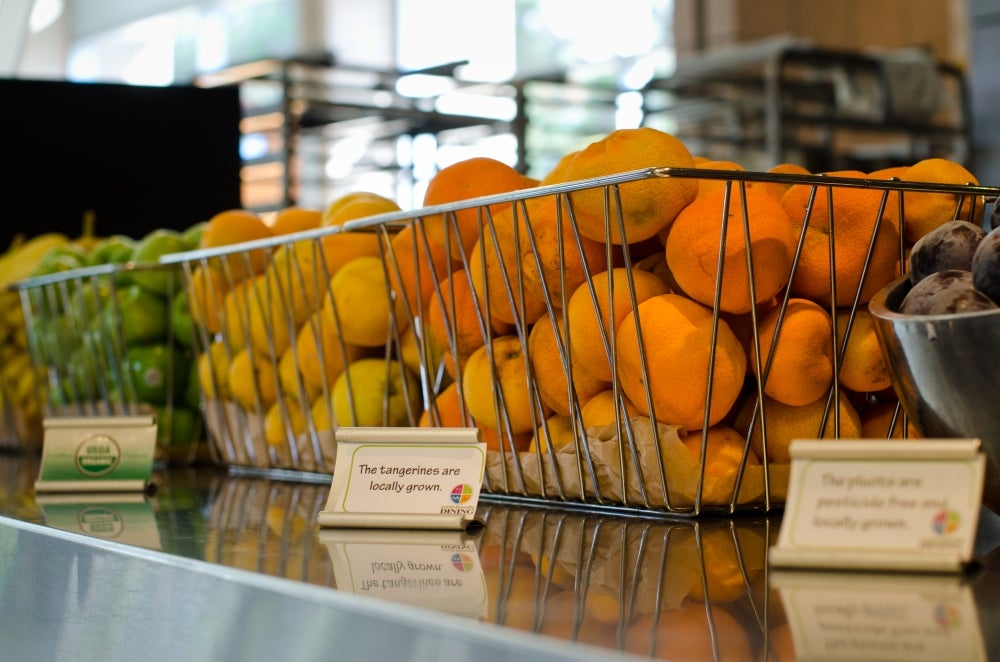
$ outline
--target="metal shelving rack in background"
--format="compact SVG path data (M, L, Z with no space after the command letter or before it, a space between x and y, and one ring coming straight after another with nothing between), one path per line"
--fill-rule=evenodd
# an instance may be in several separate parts
M968 94L964 71L953 65L936 61L925 51L910 49L871 53L819 48L801 40L781 37L681 59L673 76L651 81L645 90L646 123L675 132L695 152L714 159L735 161L749 169L762 170L783 162L795 162L815 172L851 169L870 171L895 165L906 165L928 157L943 157L965 163L970 157L972 141Z

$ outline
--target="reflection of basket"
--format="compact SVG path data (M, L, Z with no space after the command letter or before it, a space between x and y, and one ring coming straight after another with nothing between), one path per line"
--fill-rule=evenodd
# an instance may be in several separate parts
M488 622L606 648L662 659L767 659L768 636L785 621L774 599L768 610L767 548L774 529L767 520L656 521L647 519L595 517L543 509L485 508L482 512L485 527L478 543L489 597Z
M189 380L191 350L180 341L180 328L175 322L174 294L180 292L175 268L158 265L100 265L26 279L13 285L20 292L33 365L45 375L38 386L45 417L154 414L157 421L157 462L189 463L195 460L202 424L196 396L192 407L184 407L185 390ZM157 294L132 282L134 273L161 275L167 289ZM134 319L127 324L123 315Z
M252 357L262 369L253 371L254 389L239 407L231 397L207 398L206 416L216 449L228 464L327 473L332 470L334 449L330 429L357 422L337 419L330 402L335 385L324 379L309 392L294 347L305 325L323 326L339 339L343 321L355 311L337 310L320 321L291 319L292 300L310 286L327 296L331 273L323 268L303 270L296 261L284 263L285 288L263 275L243 305L227 306L225 301L237 285L234 266L249 265L256 251L272 261L281 249L314 255L314 264L320 264L326 238L343 233L370 233L379 237L385 279L394 302L392 324L368 355L382 359L384 371L408 365L419 383L420 407L408 399L403 425L479 425L491 440L484 492L507 497L693 515L707 510L768 510L782 501L787 480L787 464L750 465L751 444L745 444L741 465L728 476L722 490L706 481L704 436L699 454L681 443L685 431L669 424L650 425L650 418L625 416L625 397L617 376L609 386L615 400L615 420L605 428L585 428L575 390L567 388L568 412L565 419L573 440L559 448L525 450L524 437L549 433L549 412L530 362L522 369L531 423L531 433L519 435L511 423L514 405L491 377L494 420L475 420L460 396L455 413L440 409L437 397L453 382L460 391L467 388L463 363L452 361L461 341L458 332L473 328L487 348L500 336L526 356L533 324L524 322L525 270L531 268L560 280L565 259L583 251L572 210L575 193L595 188L605 196L605 228L623 222L616 212L632 181L669 177L720 180L732 195L728 217L748 234L751 221L739 208L736 193L752 182L811 186L813 199L825 197L838 187L875 189L883 200L876 229L888 204L903 212L902 196L890 196L891 191L931 191L979 200L996 197L997 189L820 176L661 168L525 190L409 212L386 214L348 223L344 228L326 228L245 244L163 257L164 263L182 263L189 287L202 283L208 310L220 311L214 328L200 327L202 347L214 344L227 364L243 346L233 340L245 336L255 324L267 332ZM425 232L431 215L445 219L445 243L458 244L456 212L473 208L481 221L480 238L496 238L501 210L525 221L522 260L503 265L499 282L484 277L483 265L464 252L434 277L411 265L429 260L435 242ZM565 230L554 254L560 266L550 271L540 266L543 257L531 231L531 201L548 197L563 212L556 215ZM569 287L543 287L544 319L563 325ZM460 320L454 316L456 290L441 286L449 277L469 279L474 311ZM485 295L505 298L514 317L500 325L476 292L476 278L486 281ZM554 349L568 383L573 383L573 361L565 333ZM603 246L607 264L630 265L633 257L619 245L608 243ZM767 449L767 430L759 422L763 405L755 406L746 436L756 430ZM836 436L840 435L840 409L829 405L815 436L831 421ZM265 383L264 374L280 372L282 361L296 365L276 387ZM763 381L748 369L745 393L763 394ZM756 315L747 314L747 343L760 343ZM445 338L430 329L431 310L443 312ZM348 351L341 341L326 348L326 353L346 360ZM654 365L642 365L643 383L662 378ZM714 334L725 319L717 303L710 310ZM348 384L348 400L355 402L364 396L361 384ZM614 332L604 343L612 365L616 362ZM825 402L838 402L842 389L833 381ZM834 336L832 352L836 365L845 339ZM415 238L403 248L393 238L405 231ZM497 375L497 357L488 355L490 377ZM626 278L630 301L636 301L631 278ZM788 295L778 295L778 306L787 306ZM714 388L709 370L707 401ZM205 390L220 395L221 383ZM381 400L383 414L389 409L388 399ZM710 348L709 366L717 359Z

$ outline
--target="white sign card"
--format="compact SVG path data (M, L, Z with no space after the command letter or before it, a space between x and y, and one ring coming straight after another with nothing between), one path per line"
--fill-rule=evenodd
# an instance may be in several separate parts
M769 561L773 566L786 567L958 572L971 560L982 496L985 462L978 440L923 440L907 441L844 440L834 441L797 440L790 445L791 466L787 499L777 543L769 552Z
M322 529L318 535L319 541L326 545L331 558L337 589L448 613L479 619L487 615L488 593L475 540L460 531L388 530L358 529Z
M86 492L141 491L145 489L152 474L158 424L154 416L130 416L47 417L43 422L44 433L39 475L35 485L36 492Z
M778 570L770 574L770 585L778 590L797 660L813 660L862 662L869 660L909 662L948 660L978 661L987 659L978 613L972 590L962 575L922 574L885 574L833 571L818 572Z
M318 514L319 526L360 528L463 529L474 519L485 469L486 451L477 428L437 428L341 427L336 432L337 452L330 492L324 510Z

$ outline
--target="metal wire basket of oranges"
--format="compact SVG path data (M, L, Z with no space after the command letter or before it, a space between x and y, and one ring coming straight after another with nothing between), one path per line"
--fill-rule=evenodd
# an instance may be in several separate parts
M813 175L787 171L759 173L690 162L691 167L648 167L614 174L558 180L406 211L386 211L332 225L161 258L182 267L198 326L205 414L216 450L228 465L324 477L332 472L338 426L478 427L488 448L486 497L675 515L772 509L784 503L789 443L794 438L883 438L907 433L866 307L867 299L901 272L923 214L977 218L999 190L974 184L907 181L904 171Z

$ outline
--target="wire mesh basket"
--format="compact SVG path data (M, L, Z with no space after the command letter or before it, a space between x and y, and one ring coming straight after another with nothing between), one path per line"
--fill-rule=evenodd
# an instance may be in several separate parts
M28 345L27 333L19 297L16 291L8 289L0 292L0 449L16 451L39 450L42 439L42 404L37 383L43 377L33 365Z
M651 168L351 221L341 226L163 257L163 263L181 265L192 300L196 301L205 413L215 452L230 466L329 475L335 459L334 431L341 425L478 426L489 451L484 491L488 497L672 515L772 509L782 504L787 483L789 433L806 439L896 435L906 427L889 383L860 387L843 383L851 337L865 333L866 299L905 267L908 244L903 231L911 193L946 196L952 213L978 219L999 189L972 185L927 184L869 177L767 173L705 169ZM712 202L687 205L684 236L677 221L655 236L631 243L589 238L581 232L577 216L583 194L603 212L602 237L627 236L623 216L636 182L692 179ZM825 317L828 332L816 353L829 364L827 382L792 388L790 397L773 396L780 335L803 300ZM861 409L891 412L887 428L862 430ZM776 239L768 233L775 205L792 229ZM777 201L795 186L802 206L793 215ZM672 236L689 237L671 249Z
M34 384L43 417L69 417L136 415L154 415L157 423L156 463L192 463L198 456L203 429L200 408L200 385L197 378L191 379L193 362L192 334L178 268L153 263L86 267L25 279L12 286L20 296L31 360L30 368L41 376Z

